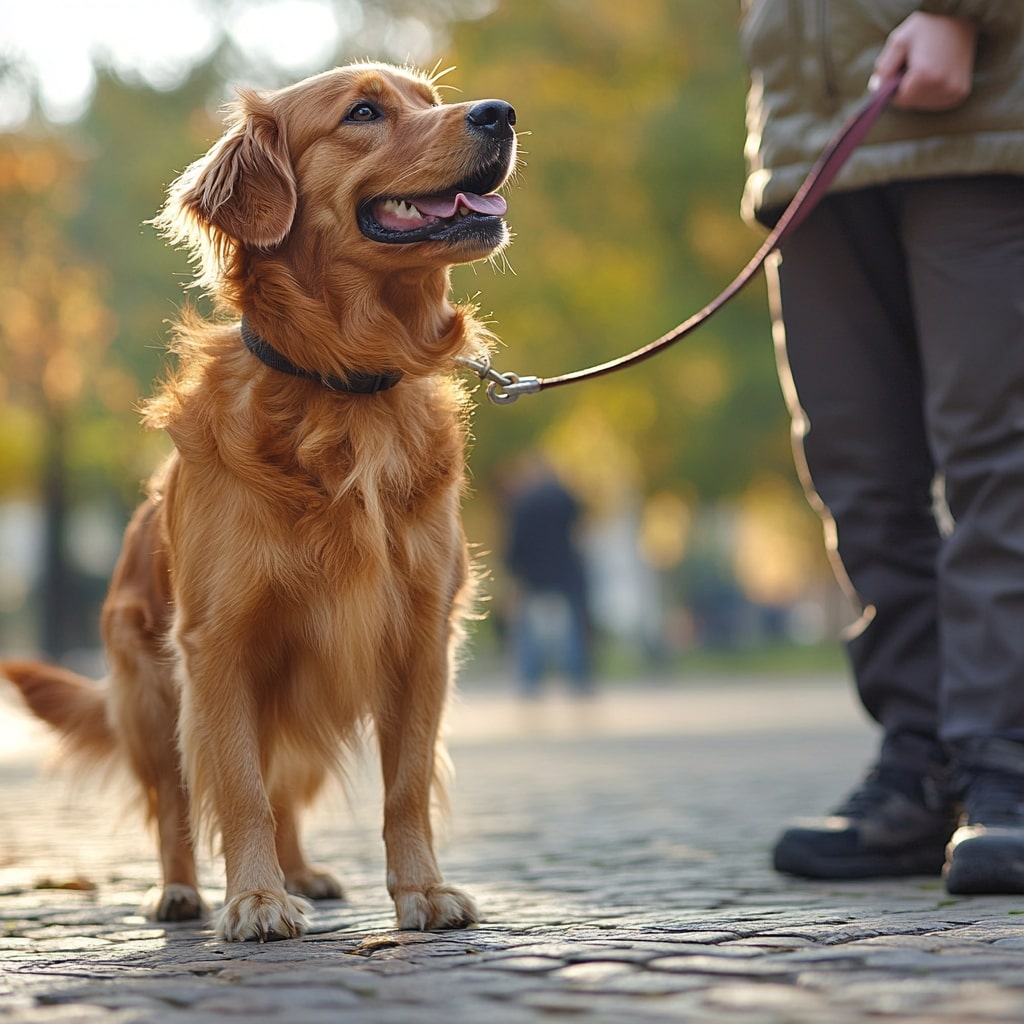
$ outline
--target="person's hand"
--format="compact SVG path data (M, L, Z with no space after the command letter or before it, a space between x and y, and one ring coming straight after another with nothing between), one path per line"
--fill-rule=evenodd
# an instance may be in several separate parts
M977 25L969 19L918 12L912 14L890 33L876 61L869 88L874 88L903 70L903 78L891 102L894 107L932 111L943 111L957 106L967 98L971 90L977 35Z

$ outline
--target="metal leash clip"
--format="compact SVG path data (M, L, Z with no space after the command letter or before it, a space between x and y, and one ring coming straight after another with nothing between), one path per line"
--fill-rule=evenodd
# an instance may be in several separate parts
M456 362L475 373L481 381L488 380L487 393L488 399L495 405L506 405L515 402L520 395L538 393L541 387L540 379L534 376L523 376L513 373L501 373L492 367L489 353L482 353L479 358L457 357Z

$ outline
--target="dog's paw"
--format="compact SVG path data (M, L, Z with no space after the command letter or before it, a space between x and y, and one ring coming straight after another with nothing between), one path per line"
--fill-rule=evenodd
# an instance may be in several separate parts
M478 922L479 915L472 897L455 887L443 884L429 887L423 890L408 890L396 892L394 897L398 929L427 931L468 927Z
M147 895L142 908L144 914L152 920L167 922L180 922L200 919L206 915L207 908L195 888L189 885L177 883L171 883L162 888L156 887Z
M340 882L333 874L324 869L317 867L311 867L305 870L287 874L285 880L285 888L289 893L315 900L344 899L344 893Z
M308 930L307 914L311 911L310 905L303 899L280 892L265 890L254 890L237 895L228 900L217 916L216 931L220 940L233 942L254 941L261 942L300 937Z

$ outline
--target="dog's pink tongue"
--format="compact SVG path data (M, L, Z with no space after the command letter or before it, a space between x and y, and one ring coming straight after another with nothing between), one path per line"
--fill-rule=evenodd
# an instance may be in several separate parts
M482 196L477 194L460 192L454 197L437 196L414 199L415 207L424 215L445 218L453 216L463 207L471 211L487 215L502 216L507 212L507 202L501 195L494 193Z

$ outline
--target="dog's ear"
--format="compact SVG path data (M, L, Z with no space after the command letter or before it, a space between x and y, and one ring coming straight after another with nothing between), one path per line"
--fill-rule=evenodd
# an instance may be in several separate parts
M297 203L296 183L283 129L270 108L257 93L247 90L240 93L239 116L234 126L198 164L194 177L177 197L180 208L187 211L197 223L216 230L241 243L261 247L270 247L282 241L290 229Z

